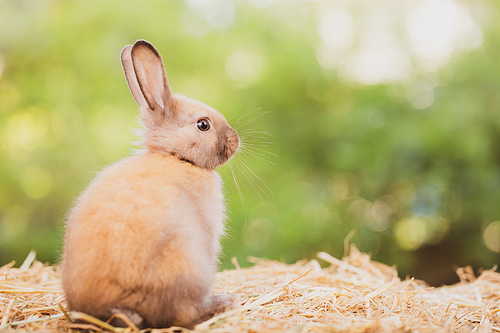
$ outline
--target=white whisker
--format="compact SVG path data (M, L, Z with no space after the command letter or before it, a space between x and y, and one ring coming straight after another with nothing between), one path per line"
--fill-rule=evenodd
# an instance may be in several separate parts
M247 161L245 160L243 156L242 156L240 160L240 161L245 168L257 179L262 182L265 183L265 181L259 176L247 165ZM266 186L267 188L267 185Z
M250 178L254 177L258 180L259 180L262 185L265 186L269 193L273 194L271 190L267 185L265 181L254 172L247 164L245 159L241 156L240 162L247 171L250 177ZM267 195L266 191L263 190L262 187L258 186L256 181L252 179L253 183L257 186L262 193Z
M241 115L235 123L235 128L240 128L241 126L238 127L239 122L241 121L252 114L253 113L263 108L261 107L253 110L251 110L249 109ZM242 126L249 124L247 123Z
M234 181L243 205L244 203L242 182L237 183L237 173L239 172L250 185L255 190L261 201L263 201L263 195L268 196L272 191L266 183L251 167L249 161L253 159L269 168L276 164L268 159L269 156L277 157L275 154L266 149L273 143L269 140L273 135L267 131L261 131L245 127L262 116L271 112L269 111L263 112L256 114L261 108L252 110L248 110L241 115L234 123L233 128L237 131L240 138L240 147L229 163Z
M260 108L258 108L252 111L248 110L235 122L235 129L238 130L254 121L256 119L265 114L269 113L271 111L267 111L248 120L247 122L240 125L239 126L239 122L246 118L255 112L262 109L262 107Z
M266 131L258 131L249 129L241 131L237 132L243 135L248 134L260 134L270 136L272 136L272 134Z
M257 159L262 162L268 167L271 168L272 165L276 165L276 163L269 161L264 158L263 157L251 152L247 152L242 152L242 154L246 154Z
M239 136L245 140L243 141L250 141L247 139L249 139L253 140L249 142L251 142L255 141L256 142L262 142L273 143L269 141L263 141L266 140L270 140L270 138L256 135L252 134L244 133Z
M267 112L264 112L257 116L247 121L248 122L238 127L238 129L251 123L260 117L266 114L270 113L270 111L265 111Z
M241 120L242 119L247 116L250 111L250 109L249 109L241 115L240 116L234 123L234 126L232 127L237 128L238 124Z
M232 163L233 163L234 160L231 160L229 164L230 169L231 171L232 177L235 183L235 185L237 189L238 194L242 203L243 208L244 207L244 203L245 201L242 192L238 183L236 179Z
M256 136L246 135L242 135L241 137L243 142L253 143L253 142L257 143L261 143L272 144L272 142L265 140L269 140L269 138L260 137Z
M259 151L260 153L257 153L262 156L266 156L264 154L266 154L276 157L277 157L277 155L273 153L263 149L259 148L256 146L248 146L248 147L250 151L254 151L256 154L255 150Z
M239 170L247 180L254 189L258 195L261 201L263 201L263 199L259 191L259 190L263 191L255 184L255 182L250 175L242 166L243 165L238 163L238 162L242 163L242 161L240 160L236 160L236 164L239 168Z

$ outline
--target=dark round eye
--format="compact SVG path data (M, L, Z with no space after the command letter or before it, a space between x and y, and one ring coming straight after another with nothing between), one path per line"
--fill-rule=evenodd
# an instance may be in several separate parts
M198 120L197 125L198 129L201 131L208 131L211 127L210 123L207 118L206 120L205 118Z

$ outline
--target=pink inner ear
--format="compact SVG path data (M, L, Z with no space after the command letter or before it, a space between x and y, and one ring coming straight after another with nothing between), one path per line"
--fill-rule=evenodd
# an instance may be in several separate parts
M141 87L141 89L145 97L151 105L150 105L153 109L155 104L164 109L163 95L166 89L164 81L164 77L165 75L161 60L154 52L147 47L143 46L138 47L133 49L133 61L138 81Z
M163 92L165 89L163 79L163 68L156 63L152 58L151 61L148 61L145 63L146 79L147 90L151 93L152 97L157 104L164 110L163 96Z

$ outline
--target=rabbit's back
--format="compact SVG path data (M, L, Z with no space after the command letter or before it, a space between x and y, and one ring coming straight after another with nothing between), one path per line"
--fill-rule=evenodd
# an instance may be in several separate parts
M201 298L208 293L215 268L219 249L219 239L222 233L225 210L220 177L216 171L196 167L173 156L160 154L149 154L129 157L103 170L79 198L68 219L62 268L64 288L70 308L90 313L99 309L108 311L108 306L136 309L147 294L163 291L174 285L179 289L179 281L185 281L198 290ZM103 312L102 318L110 314Z

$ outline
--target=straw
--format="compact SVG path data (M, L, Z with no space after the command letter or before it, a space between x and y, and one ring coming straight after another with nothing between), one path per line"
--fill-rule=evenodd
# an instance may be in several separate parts
M500 274L495 269L483 271L477 278L470 267L456 269L461 282L454 285L430 289L424 282L412 279L400 280L394 268L371 260L370 256L361 252L351 245L348 256L339 259L321 251L317 257L330 265L322 269L317 260L302 261L289 265L275 261L255 259L256 264L250 268L241 268L237 261L233 260L236 269L218 273L213 293L240 295L240 305L229 311L219 314L195 327L194 331L211 333L226 332L348 332L500 332ZM0 329L10 328L16 330L48 330L64 332L76 332L81 329L122 333L134 332L138 329L122 314L117 316L130 327L118 328L81 313L67 312L57 266L45 265L35 260L35 255L31 253L20 268L15 268L12 262L0 268ZM173 328L149 330L153 333L184 332L188 329ZM70 322L70 317L84 319L88 324Z

